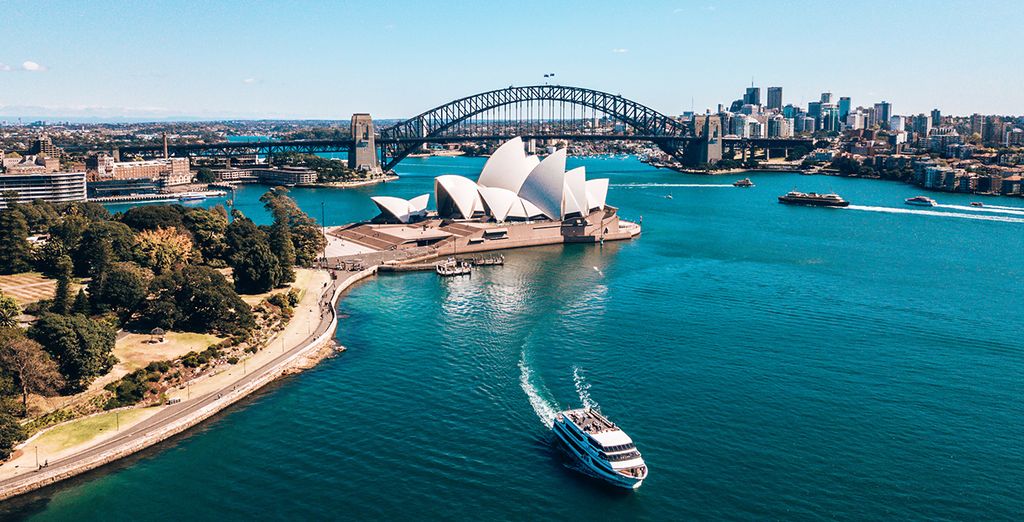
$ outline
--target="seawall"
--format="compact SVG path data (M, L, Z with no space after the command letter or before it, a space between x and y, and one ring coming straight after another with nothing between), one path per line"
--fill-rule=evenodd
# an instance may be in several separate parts
M301 365L297 364L333 338L338 325L337 304L342 294L357 283L377 273L377 266L353 273L336 285L330 298L332 318L326 330L314 339L283 354L268 365L253 372L251 378L243 380L232 388L223 390L214 397L214 393L191 401L180 403L181 410L170 414L181 416L169 422L159 424L141 433L124 436L129 440L124 440L103 451L90 454L93 450L88 448L81 452L89 457L76 459L75 454L66 458L76 460L64 466L56 462L45 468L11 479L0 488L0 501L44 487L100 467L168 439L200 423L262 387Z

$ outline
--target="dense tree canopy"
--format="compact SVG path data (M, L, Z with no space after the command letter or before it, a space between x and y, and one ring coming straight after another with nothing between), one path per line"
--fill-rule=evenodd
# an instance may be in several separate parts
M144 230L151 230L159 228L172 228L183 229L185 208L180 205L144 205L129 209L120 218L121 222L137 231Z
M23 214L18 209L7 209L0 212L0 257L0 274L13 274L29 270L32 257L31 249L27 239L29 234L28 224Z
M295 264L302 266L313 266L322 254L326 241L323 235L321 226L312 218L300 209L294 200L288 196L288 190L283 187L275 187L259 198L274 217L275 223L285 223L289 227L293 243L295 247Z
M141 264L152 269L157 275L179 268L192 261L193 251L193 243L190 235L179 231L175 227L159 228L143 230L136 235L137 241L138 259Z
M125 321L134 313L141 308L149 292L149 286L153 277L153 273L131 262L116 262L109 265L101 277L98 277L90 287L91 304L95 313L114 312Z
M250 308L238 295L224 276L215 269L204 266L187 266L181 270L160 276L153 280L150 289L154 297L146 303L145 317L155 325L168 329L178 329L205 333L238 334L247 332L254 327L254 321Z
M225 234L228 224L227 213L223 206L218 205L211 209L195 208L190 209L184 218L184 223L191 234L194 242L202 257L203 261L212 265L223 266L227 257L227 246L225 242Z
M27 338L22 330L16 329L0 329L0 366L13 377L22 397L22 416L27 415L28 394L53 395L65 384L59 371L56 364L39 343Z
M278 259L271 249L267 234L247 218L239 214L226 230L226 239L229 255L229 263L233 270L235 287L239 293L261 293L266 292L281 284L283 274Z
M84 315L64 315L45 313L29 328L29 337L40 343L55 360L64 379L67 391L80 391L86 388L95 377L105 374L113 366L115 359L112 354L116 337L116 329L105 321L91 319Z

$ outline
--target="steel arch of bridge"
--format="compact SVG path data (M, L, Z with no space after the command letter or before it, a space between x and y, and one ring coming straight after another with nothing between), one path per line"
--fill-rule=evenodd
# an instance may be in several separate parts
M633 127L641 139L654 142L661 148L672 155L679 154L680 143L689 140L692 136L688 126L646 106L618 95L585 88L553 85L538 85L534 86L512 87L490 91L462 98L434 108L379 132L379 140L382 145L382 158L386 163L385 170L391 169L419 146L456 125L484 112L501 107L524 102L547 101L569 103L594 109Z

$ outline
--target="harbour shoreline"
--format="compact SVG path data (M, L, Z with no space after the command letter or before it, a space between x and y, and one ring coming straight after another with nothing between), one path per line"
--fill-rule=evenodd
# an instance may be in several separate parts
M322 307L327 306L331 315L329 320L306 340L257 369L229 387L213 391L195 399L168 406L132 428L127 429L128 433L113 440L106 439L36 470L0 481L0 501L40 489L103 466L166 440L195 426L279 378L311 368L335 350L331 347L338 325L337 307L343 294L358 283L377 273L378 266L372 266L363 270L349 274L346 278L325 289L317 302Z

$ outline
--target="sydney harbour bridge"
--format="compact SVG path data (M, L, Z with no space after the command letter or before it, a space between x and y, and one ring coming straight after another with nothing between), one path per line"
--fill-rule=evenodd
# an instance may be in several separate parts
M390 170L402 160L425 145L462 142L501 141L517 136L527 139L562 139L572 141L636 141L649 142L684 165L692 166L721 160L723 147L734 152L739 149L745 154L755 148L782 150L811 143L807 138L747 138L725 137L717 116L696 115L690 122L683 122L620 95L585 88L555 85L535 85L498 89L458 99L381 129L375 129L369 114L353 114L350 137L341 139L245 141L127 146L120 148L120 153L152 157L163 155L178 156L207 156L274 155L288 152L311 153L348 153L350 168L377 167ZM602 123L610 121L619 123L610 127Z

